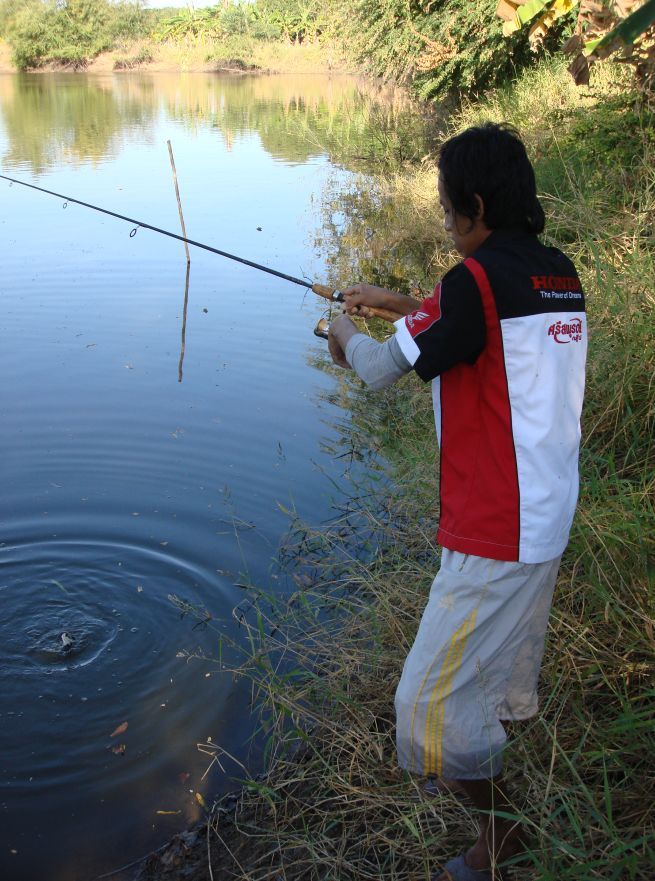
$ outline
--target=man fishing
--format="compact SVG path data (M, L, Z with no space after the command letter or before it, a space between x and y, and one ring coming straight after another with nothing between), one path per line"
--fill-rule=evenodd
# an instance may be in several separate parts
M446 274L430 297L423 301L361 283L344 291L346 313L367 316L371 309L388 309L400 315L394 336L381 344L361 333L347 314L331 322L328 343L334 363L353 370L373 389L387 386L412 370L432 385L440 459L440 516L437 541L442 547L441 563L395 695L398 760L403 769L434 778L437 788L464 791L481 814L479 837L467 852L446 862L433 881L489 881L500 876L503 862L521 852L523 829L503 814L514 813L503 782L503 750L507 737L502 722L529 718L537 713L537 685L550 606L561 557L567 543L578 494L578 459L587 336L584 297L574 265L560 250L545 247L538 239L546 221L536 193L534 172L518 134L508 126L488 124L467 130L446 142L440 150L438 191L447 231L463 260Z

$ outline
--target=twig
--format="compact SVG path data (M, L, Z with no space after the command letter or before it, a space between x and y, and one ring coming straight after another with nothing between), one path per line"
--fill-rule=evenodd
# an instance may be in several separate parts
M206 824L206 832L207 854L207 861L208 869L210 877L210 881L214 881L214 878L211 861L210 829L209 819Z

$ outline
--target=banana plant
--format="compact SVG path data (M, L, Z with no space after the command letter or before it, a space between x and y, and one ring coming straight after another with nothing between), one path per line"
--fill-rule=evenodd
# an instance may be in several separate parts
M192 7L188 7L175 14L162 20L158 29L154 35L155 39L162 41L169 39L178 39L190 35L195 36L215 30L220 29L218 18L219 7L211 7L196 9Z
M499 0L496 15L504 20L503 33L508 36L530 24L528 37L533 46L538 45L558 18L578 7L578 17L574 34L561 49L574 57L569 69L577 84L589 82L589 64L621 50L622 60L634 66L640 80L651 88L655 81L655 0L584 0L503 0Z
M605 57L618 49L624 49L635 44L640 37L655 24L655 0L648 0L643 5L633 4L636 8L627 17L623 19L608 33L599 38L585 42L584 46L585 54L594 55L599 58Z
M557 19L571 11L578 5L578 0L524 0L500 0L497 9L496 14L505 20L503 26L503 36L509 36L533 21L529 34L530 41L534 43L546 33Z

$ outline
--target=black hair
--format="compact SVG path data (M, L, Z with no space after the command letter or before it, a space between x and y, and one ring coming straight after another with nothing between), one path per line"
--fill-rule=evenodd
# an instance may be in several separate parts
M477 127L472 127L445 142L439 152L438 165L443 186L455 213L475 221L480 207L474 195L479 195L484 205L483 221L489 229L511 229L538 234L543 231L545 224L544 212L537 196L534 171L517 130L506 124L487 123Z

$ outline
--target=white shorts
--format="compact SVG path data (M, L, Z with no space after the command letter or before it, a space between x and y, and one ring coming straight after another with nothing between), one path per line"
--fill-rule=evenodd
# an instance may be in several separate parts
M406 660L396 694L398 764L410 772L453 779L482 779L496 776L502 769L502 752L507 738L500 720L526 719L537 712L537 683L544 647L544 640L553 591L561 558L538 564L504 562L443 550L441 566L433 584L414 644Z

